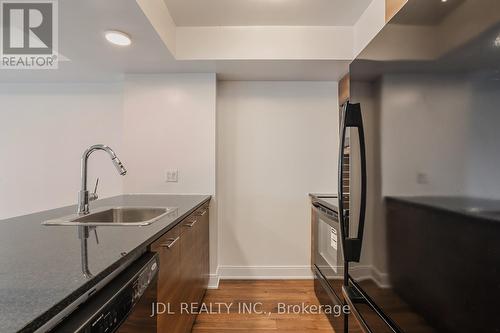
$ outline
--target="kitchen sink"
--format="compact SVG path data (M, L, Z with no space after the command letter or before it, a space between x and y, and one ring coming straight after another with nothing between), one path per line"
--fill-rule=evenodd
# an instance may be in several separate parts
M109 208L100 208L86 215L78 215L76 214L57 219L49 220L42 223L43 225L54 226L75 226L79 225L84 226L147 226L161 219L167 215L173 215L177 213L177 208L171 207L113 207Z

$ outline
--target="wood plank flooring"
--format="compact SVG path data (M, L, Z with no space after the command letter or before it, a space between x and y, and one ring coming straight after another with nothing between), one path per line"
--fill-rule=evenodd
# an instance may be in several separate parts
M212 313L202 312L198 315L192 333L203 333L256 332L260 333L273 332L330 333L334 332L325 314L316 314L292 313L280 313L279 304L294 305L300 306L303 302L306 305L320 305L314 293L313 280L222 280L217 290L208 290L203 301L207 306L212 304ZM254 305L257 312L266 312L261 314L242 311L245 305ZM226 305L222 305L219 314L217 303L232 304L228 311Z

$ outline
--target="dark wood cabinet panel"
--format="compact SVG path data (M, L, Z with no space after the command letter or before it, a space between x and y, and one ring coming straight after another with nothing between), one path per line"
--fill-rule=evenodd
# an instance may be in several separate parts
M181 246L181 273L183 296L183 302L189 304L196 303L199 286L197 282L199 278L198 268L199 256L200 256L197 245L197 237L198 221L192 216L182 223ZM186 326L186 332L189 332L194 322L195 316L194 314L185 312L181 314L181 319L185 328Z
M386 2L385 19L386 23L405 5L408 0L386 0Z
M180 239L180 227L176 226L154 243L151 245L151 250L159 254L160 262L160 268L158 280L158 296L157 302L167 305L174 314L163 313L157 316L158 333L163 332L173 332L171 333L183 332L180 317L179 311L182 299L182 292L178 287L181 281L180 260L181 259L180 252L181 248Z
M431 197L426 200L422 197L408 198L386 198L386 205L388 269L392 287L396 294L417 313L440 332L500 332L497 316L500 300L496 295L500 295L500 246L500 224L483 216L466 213L466 207L481 207L481 199L473 205L463 198L455 197Z
M345 103L350 99L350 76L348 72L339 82L338 88L338 92L339 106L341 106Z
M189 216L151 245L151 250L160 254L160 271L158 283L158 302L170 305L170 309L175 314L162 314L157 316L158 328L157 333L186 333L190 332L196 318L195 314L191 313L192 306L196 307L202 300L208 285L209 277L209 214L208 205L205 205Z
M202 285L203 293L200 298L203 298L206 288L207 290L209 279L209 255L210 251L209 246L209 211L208 206L202 209L199 214L200 224L200 235L201 233L200 242L200 249L202 254L201 263L201 269Z
M203 207L194 213L182 224L181 237L181 274L184 285L185 298L185 302L195 304L199 304L202 300L208 285L209 265L209 217L208 207ZM182 319L188 329L189 333L197 315L191 314L183 314Z

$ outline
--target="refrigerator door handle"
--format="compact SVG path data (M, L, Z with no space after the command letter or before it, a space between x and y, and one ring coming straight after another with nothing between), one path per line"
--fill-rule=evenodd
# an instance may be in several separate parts
M338 181L339 219L341 226L341 233L344 258L345 262L359 262L361 254L361 250L364 228L366 205L366 185L367 181L366 168L366 152L364 131L360 104L353 104L346 102L343 107L339 151L339 174ZM344 178L344 165L343 161L345 156L344 148L346 139L347 128L357 128L357 132L359 137L361 184L361 190L358 228L356 237L349 238L349 210L344 208L345 202L345 194L343 186Z

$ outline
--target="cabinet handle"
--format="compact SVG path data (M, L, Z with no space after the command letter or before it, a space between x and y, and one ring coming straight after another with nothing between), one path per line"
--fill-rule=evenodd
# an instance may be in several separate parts
M169 243L160 244L160 246L165 247L170 249L180 238L178 235L176 238L169 239Z
M199 216L204 216L206 214L207 210L206 208L205 210L203 210L200 214L199 212Z
M196 225L197 220L195 219L190 223L186 223L185 226L189 227L193 227L194 225L195 223Z

